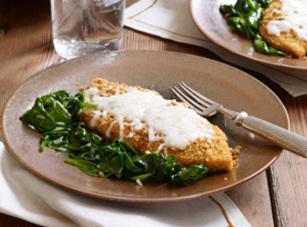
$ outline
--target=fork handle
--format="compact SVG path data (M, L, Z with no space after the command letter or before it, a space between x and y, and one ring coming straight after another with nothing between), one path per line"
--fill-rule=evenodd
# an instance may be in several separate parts
M236 113L236 115L232 118L237 124L250 131L267 139L273 143L281 147L297 154L306 158L307 158L307 138L299 135L269 122L259 118L252 116L248 116L246 113L244 117L241 113Z

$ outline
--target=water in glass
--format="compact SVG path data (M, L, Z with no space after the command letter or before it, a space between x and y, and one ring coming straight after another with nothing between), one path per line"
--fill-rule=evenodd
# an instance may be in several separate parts
M125 0L51 0L52 28L53 42L56 52L62 57L68 59L99 51L110 51L120 48L123 22L123 13L125 4Z

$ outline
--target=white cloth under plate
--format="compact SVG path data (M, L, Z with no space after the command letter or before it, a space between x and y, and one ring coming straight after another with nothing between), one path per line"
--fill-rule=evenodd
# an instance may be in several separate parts
M224 227L229 225L218 203L222 206L231 222L234 226L249 227L250 225L237 207L226 194L222 193L217 194L210 198L205 198L170 204L155 204L139 205L116 203L90 198L58 187L47 183L32 174L26 170L6 152L2 143L0 141L0 213L7 214L42 226L59 227L81 226L90 227L102 226L109 227L141 227L192 226Z
M266 76L280 86L290 94L295 97L307 94L307 73L294 73L289 70L276 69L236 55L212 43L202 34L199 31L194 23L189 11L189 4L190 0L141 0L129 7L125 12L125 26L140 31L167 39L179 42L203 47L211 51L216 54L227 62L258 72Z

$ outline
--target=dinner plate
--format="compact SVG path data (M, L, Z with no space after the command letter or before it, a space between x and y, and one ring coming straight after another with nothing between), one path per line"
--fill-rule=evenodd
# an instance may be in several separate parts
M231 52L246 58L275 67L296 70L300 72L302 71L307 71L307 60L290 58L288 57L275 57L259 53L254 51L252 43L249 39L240 36L236 33L229 31L226 21L219 11L219 6L227 0L191 0L190 5L191 14L195 23L201 32L213 42L218 45L230 51Z
M179 81L184 81L193 88L235 110L243 110L284 127L288 128L288 119L286 111L283 105L270 89L249 75L228 65L208 59L190 55L172 52L146 51L126 51L108 55L96 54L73 60L53 66L37 74L21 85L14 93L7 103L3 113L3 129L4 141L9 152L24 166L30 171L48 182L91 196L114 201L145 202L168 202L188 199L207 195L229 189L255 176L266 169L281 154L281 149L271 145L254 135L232 124L219 115L208 120L218 125L224 130L228 137L231 145L241 145L242 149L239 159L240 165L231 172L217 172L193 184L182 187L169 186L165 184L147 184L140 186L132 182L128 182L111 179L104 179L87 176L74 167L63 162L65 154L47 149L44 153L39 153L39 134L23 124L18 118L28 109L32 106L35 98L53 91L64 89L76 94L79 88L88 85L91 80L97 77L101 77L111 81L125 82L131 85L139 85L160 91L163 95L169 98L173 97L168 88Z

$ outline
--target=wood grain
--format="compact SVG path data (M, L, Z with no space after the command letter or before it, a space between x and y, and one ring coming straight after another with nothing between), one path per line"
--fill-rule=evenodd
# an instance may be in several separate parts
M49 6L48 1L33 1L8 0L0 2L0 60L1 64L0 73L0 112L7 99L18 85L35 73L52 64L59 62L60 58L54 53L51 41ZM307 208L307 183L305 175L307 171L306 160L289 153L284 153L281 157L270 169L266 174L264 173L231 191L227 192L253 226L307 226L306 218ZM163 50L184 52L217 59L215 55L203 49L168 41L125 28L123 50ZM263 81L275 91L283 101L289 112L293 131L307 135L307 97L295 99L291 97L261 75L253 73L259 79ZM33 226L32 224L4 215L0 215L1 226ZM138 0L129 0L128 4Z
M307 206L307 182L306 177L307 169L306 160L289 152L285 152L270 169L268 176L269 182L271 186L271 197L273 205L275 223L277 227L296 226L307 226L307 220L306 216ZM294 99L285 94L282 99L288 111L292 125L291 130L306 136L307 136L307 96Z
M52 64L56 63L59 58L55 55L50 41L51 39L50 22L49 5L47 1L20 1L16 0L12 1L1 2L1 8L10 13L1 14L0 21L5 21L0 24L4 24L4 31L0 37L0 60L1 64L0 77L0 109L2 110L3 106L10 95L17 87L21 83L35 73Z

